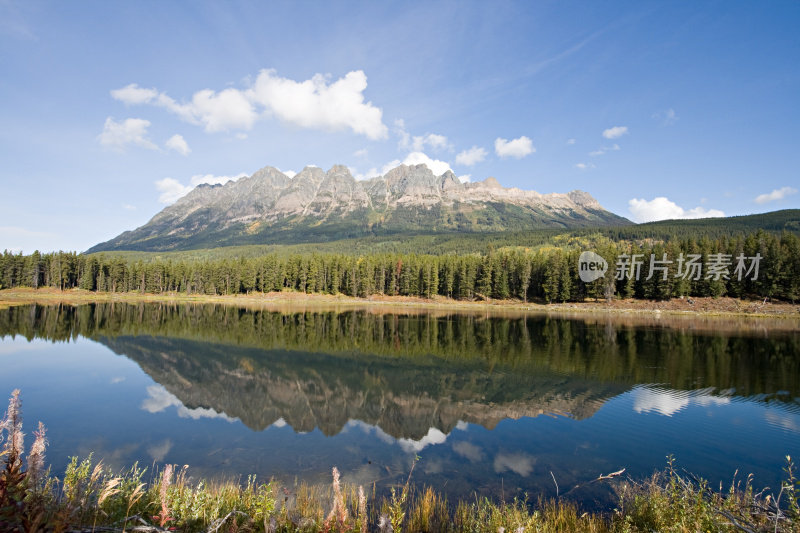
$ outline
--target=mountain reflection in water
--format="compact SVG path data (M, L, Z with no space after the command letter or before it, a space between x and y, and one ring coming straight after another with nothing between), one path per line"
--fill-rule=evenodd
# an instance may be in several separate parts
M366 310L279 312L209 305L127 304L112 303L75 306L22 306L0 310L0 335L59 341L90 339L133 362L152 380L114 406L128 425L144 424L142 414L163 422L141 431L128 450L114 452L123 460L135 460L145 453L155 461L188 462L206 472L294 476L322 481L335 463L356 482L393 482L408 468L408 454L425 453L416 481L457 493L492 493L500 483L507 491L552 492L551 471L565 487L626 465L632 473L644 475L661 466L665 453L674 453L689 464L710 465L705 475L731 475L736 467L770 470L785 454L795 452L800 420L800 334L793 330L765 332L740 328L698 328L624 324L595 317L562 319L540 315L494 316L467 314L377 313ZM752 430L758 424L787 438L774 442L778 455L759 462L757 444L727 442L745 413ZM241 455L219 461L219 446ZM32 360L22 374L45 371ZM7 375L0 383L9 389L20 385ZM141 413L125 412L126 401ZM214 435L202 434L213 423Z

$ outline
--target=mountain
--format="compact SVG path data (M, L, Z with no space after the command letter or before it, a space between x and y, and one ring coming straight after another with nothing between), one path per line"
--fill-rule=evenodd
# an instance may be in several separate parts
M471 233L552 228L573 228L595 226L627 225L631 222L606 210L588 193L581 191L546 194L501 186L494 177L475 183L462 183L450 170L438 177L425 165L408 166L402 165L381 176L362 181L355 180L346 166L336 165L326 172L317 167L307 167L291 179L274 167L266 167L247 177L221 185L201 185L154 216L147 224L91 248L87 253L118 250L163 251L249 244L320 242L373 235L463 232Z

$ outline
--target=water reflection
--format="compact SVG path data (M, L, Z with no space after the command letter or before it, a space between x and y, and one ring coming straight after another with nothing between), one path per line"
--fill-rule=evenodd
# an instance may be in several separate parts
M101 304L77 306L27 306L0 310L0 352L9 371L0 377L3 389L22 387L29 411L49 424L54 464L69 454L94 452L111 464L141 460L189 464L202 474L227 473L325 480L333 463L353 482L387 484L403 480L413 456L424 455L415 481L446 489L453 497L514 491L551 494L555 475L564 492L596 476L626 467L632 475L646 475L663 465L664 455L675 454L687 467L709 477L728 478L737 467L773 484L784 455L800 453L796 439L800 422L800 333L787 329L766 333L758 328L690 328L685 324L637 324L587 317L508 316L316 311L289 313L206 305L147 305ZM19 344L8 339L20 335L25 338L96 343L121 357L101 353L83 363L61 345ZM84 420L61 415L70 409Z

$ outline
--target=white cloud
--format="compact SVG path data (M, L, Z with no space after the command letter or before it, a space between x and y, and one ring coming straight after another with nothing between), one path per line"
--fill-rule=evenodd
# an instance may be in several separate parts
M664 111L660 111L653 114L652 118L662 121L662 125L667 126L675 124L679 118L676 113L674 109L670 108L670 109Z
M576 144L576 139L572 138L571 138L566 141L567 146L568 145L572 145Z
M403 450L409 453L413 452L417 453L429 445L435 445L444 443L448 436L438 429L433 427L430 427L426 435L418 440L403 438L398 439L397 442Z
M348 167L355 180L360 181L367 180L377 176L381 175L379 171L375 166L363 173L358 172L358 170L354 167Z
M493 466L496 473L501 473L505 471L511 471L523 477L527 477L532 472L535 459L530 455L523 453L518 453L508 454L500 453L495 457Z
M273 116L285 122L304 128L334 131L348 128L371 139L381 139L387 136L388 129L382 122L382 110L365 101L363 93L367 86L367 78L362 70L352 71L336 81L330 82L328 77L318 74L307 80L301 82L277 76L274 70L261 70L253 84L243 90L230 88L217 92L206 88L195 93L189 103L179 103L169 96L154 89L144 89L135 84L111 91L112 97L129 105L138 104L149 104L164 108L188 122L204 126L207 132L251 129L257 120L266 116Z
M403 165L413 165L424 164L437 176L444 174L446 171L451 170L449 164L446 162L432 159L424 153L420 152L411 152L402 162Z
M160 193L158 201L165 204L171 204L173 203L190 192L194 187L189 185L185 186L175 179L168 177L155 182L156 188Z
M282 173L291 179L292 178L297 175L297 172L296 172L292 170L285 170L287 171L282 171Z
M384 175L391 170L405 163L397 159L395 159L383 165L383 166L380 170L379 174Z
M147 89L139 87L137 84L129 84L129 85L120 89L112 90L110 95L116 100L121 101L128 105L135 105L148 103L156 99L159 95L158 91L154 89Z
M395 119L393 128L395 135L399 136L398 149L405 151L414 151L419 152L424 151L427 147L435 151L440 151L444 150L453 151L453 146L449 142L446 136L438 134L430 133L420 136L412 136L405 128L405 124L403 119Z
M513 157L519 159L524 157L536 151L531 139L525 136L509 141L502 138L497 138L495 141L495 152L500 157Z
M587 155L594 157L603 155L610 151L618 151L622 148L617 144L615 144L610 147L602 147L597 150L591 152Z
M769 425L774 427L778 427L788 432L795 433L800 433L800 420L793 414L787 414L776 411L767 410L764 414L766 420Z
M172 447L172 441L168 438L159 444L154 444L147 448L147 451L154 461L158 462L162 462L171 449Z
M363 70L353 71L332 83L328 83L328 78L320 74L314 75L312 79L301 82L275 76L275 70L262 70L251 90L253 100L264 106L266 110L284 121L303 127L315 129L336 130L350 128L353 132L364 135L371 139L381 139L387 137L388 129L382 122L382 110L365 101L363 93L367 86L367 78Z
M633 390L634 403L633 410L638 413L645 413L652 412L660 414L664 416L671 416L689 405L689 399L687 395L674 391L652 389L645 387L641 387Z
M367 157L368 153L368 151L365 147L364 149L357 150L353 155L358 158L363 158Z
M172 406L177 407L177 414L182 418L190 418L196 420L202 418L220 418L232 422L238 419L230 417L223 412L218 412L210 408L186 408L179 399L160 385L151 385L146 388L148 396L142 403L141 408L150 413L155 413L163 411Z
M165 144L166 148L176 151L182 155L187 156L191 151L188 144L182 136L178 134L175 134L167 140Z
M399 138L398 144L398 148L405 150L409 149L411 142L411 138L410 134L406 131L404 121L403 119L395 119L393 126L393 131Z
M792 187L782 187L782 188L773 190L769 193L762 194L756 197L754 200L756 203L761 204L784 199L788 195L796 194L798 190Z
M224 184L230 181L234 181L247 176L244 172L233 176L216 176L211 174L201 175L195 175L191 177L189 185L184 185L174 178L168 177L155 182L156 188L161 193L159 197L159 202L166 204L171 204L187 194L197 186L203 184L215 185Z
M455 453L467 459L471 462L479 462L483 460L484 456L483 452L480 447L466 441L460 441L453 444L452 447Z
M411 141L410 146L406 147L411 149L413 151L423 151L426 147L428 147L435 151L448 150L452 149L452 147L449 143L446 136L429 133L422 136L414 136Z
M464 174L466 175L462 175L458 176L458 179L463 183L467 183L471 182L472 177L471 174Z
M620 137L628 132L628 128L625 126L617 126L610 128L603 131L602 136L607 139L615 139Z
M108 117L105 121L103 131L98 137L99 142L104 146L121 151L128 145L134 145L153 150L159 149L151 140L147 138L147 130L151 124L148 120L135 118L128 118L121 122L116 122L112 117Z
M384 175L395 168L401 165L405 165L410 166L414 165L425 164L435 175L440 176L449 170L452 171L448 162L430 158L429 156L422 152L412 152L406 156L403 160L396 159L388 162L379 169L377 167L373 167L363 173L359 173L356 168L350 168L351 173L355 179L361 181Z
M136 210L136 206L129 204L124 204L122 205L123 209L131 211Z
M574 165L575 167L581 170L586 170L592 168L596 168L595 164L578 163Z
M680 391L643 386L635 388L632 392L634 402L633 410L638 413L646 413L651 412L666 416L670 416L686 408L691 404L703 407L729 405L731 400L729 396L712 394L715 389L709 388L690 391Z
M657 197L650 201L643 199L633 199L629 200L629 210L633 216L633 220L637 222L646 222L670 219L695 219L700 218L723 217L725 216L724 212L714 209L706 209L700 206L686 210L665 197Z
M472 148L460 152L456 157L456 163L461 165L472 166L484 160L488 153L483 147L473 146Z
M209 132L228 131L234 129L251 129L258 118L258 113L246 94L236 89L230 88L217 93L209 89L199 91L193 95L191 107L188 112L192 114L194 118L204 125L205 130Z

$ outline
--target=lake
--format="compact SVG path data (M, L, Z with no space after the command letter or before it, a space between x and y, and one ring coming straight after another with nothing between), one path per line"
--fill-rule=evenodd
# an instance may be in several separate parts
M218 305L105 303L88 305L24 306L0 309L0 392L6 399L14 388L21 389L26 434L30 435L39 419L48 427L48 462L59 475L72 455L93 455L116 470L134 464L188 464L197 477L278 479L284 481L329 482L331 466L338 466L344 480L380 491L404 481L417 456L412 482L437 488L452 499L485 496L495 498L567 496L591 508L613 507L614 497L607 485L587 481L624 468L625 474L640 479L663 467L671 454L678 465L719 485L752 472L757 487L778 487L787 454L800 458L800 332L789 323L646 317L568 316L375 310L250 310Z

